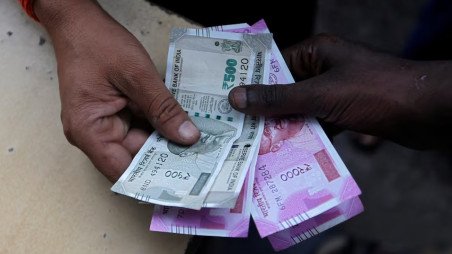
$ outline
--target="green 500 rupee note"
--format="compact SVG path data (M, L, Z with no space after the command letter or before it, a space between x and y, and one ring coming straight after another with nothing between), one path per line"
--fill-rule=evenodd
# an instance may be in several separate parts
M265 64L271 48L272 34L256 35L215 32L204 29L174 29L171 34L170 41L166 79L166 85L171 92L187 113L201 132L201 138L197 143L191 146L180 146L167 140L156 132L151 135L125 172L112 188L113 191L147 202L163 205L200 209L202 206L217 177L223 169L223 165L231 150L232 144L241 137L244 120L244 115L234 110L229 104L227 97L230 90L236 86L261 82L268 68ZM222 203L222 200L213 198L214 202ZM246 175L246 170L242 170L241 174ZM252 156L248 156L250 161Z

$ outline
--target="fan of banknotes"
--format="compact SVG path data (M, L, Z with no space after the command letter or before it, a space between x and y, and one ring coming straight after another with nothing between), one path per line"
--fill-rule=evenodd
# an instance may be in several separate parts
M300 116L287 118L262 118L245 115L234 110L228 102L228 93L233 87L250 84L289 84L294 82L288 68L265 23L262 19L254 25L240 24L198 29L173 29L171 33L165 84L202 133L200 140L192 146L183 146L170 142L155 131L148 139L125 172L113 186L112 191L134 198L143 202L156 204L150 227L151 231L198 235L230 237L247 237L251 216L261 237L267 237L275 250L282 250L309 238L362 212L363 207L358 195L362 193L319 124L315 119Z

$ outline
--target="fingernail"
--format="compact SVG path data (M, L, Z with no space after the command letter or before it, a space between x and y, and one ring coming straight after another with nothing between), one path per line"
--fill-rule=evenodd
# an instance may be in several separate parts
M246 108L247 104L247 96L246 89L241 87L238 87L232 91L231 100L232 98L232 103L238 108L242 109Z
M182 125L181 124L178 130L179 134L183 140L191 140L198 135L198 130L194 124L190 121L186 120Z

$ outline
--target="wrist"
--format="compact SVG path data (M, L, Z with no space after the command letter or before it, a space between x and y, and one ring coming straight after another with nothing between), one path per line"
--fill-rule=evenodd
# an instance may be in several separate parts
M39 19L42 25L47 29L51 36L56 32L61 30L65 30L70 25L74 24L76 20L81 20L88 15L93 14L93 12L102 13L102 9L95 0L35 0L33 5L34 11L36 15Z

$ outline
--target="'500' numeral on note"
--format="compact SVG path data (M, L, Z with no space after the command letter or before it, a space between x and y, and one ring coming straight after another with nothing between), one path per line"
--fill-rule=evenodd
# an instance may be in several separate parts
M222 88L225 90L228 90L234 87L234 82L236 79L235 75L237 71L236 67L238 63L237 64L237 60L233 59L229 59L226 61L226 65L223 84ZM239 61L241 62L240 69L242 71L247 71L248 69L248 65L249 61L247 58L243 58ZM240 76L239 78L241 81L239 85L245 85L246 77L246 72L239 72Z

